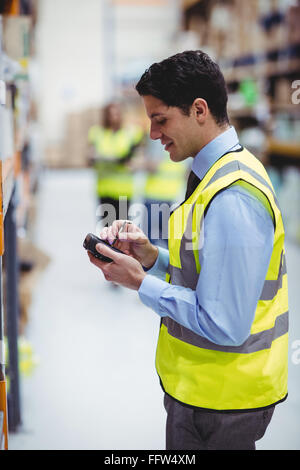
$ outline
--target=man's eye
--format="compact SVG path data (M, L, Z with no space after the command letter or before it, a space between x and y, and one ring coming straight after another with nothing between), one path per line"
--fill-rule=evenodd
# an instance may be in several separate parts
M163 119L158 121L157 120L157 124L161 125L165 124L166 120L167 119Z

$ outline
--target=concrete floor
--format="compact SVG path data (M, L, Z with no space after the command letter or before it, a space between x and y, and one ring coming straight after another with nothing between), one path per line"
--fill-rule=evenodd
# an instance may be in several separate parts
M32 376L22 379L21 387L23 424L18 433L10 435L9 448L13 450L20 449L106 449L110 450L145 449L164 449L165 413L162 402L163 397L154 367L155 349L159 326L159 319L153 312L142 305L134 291L110 288L99 271L90 264L82 244L86 232L95 231L95 211L93 195L93 179L90 170L46 171L41 180L35 235L35 243L51 257L51 263L41 277L34 294L26 336L31 342L40 362ZM298 277L300 261L300 248L287 243L287 262L290 286L290 310L291 314L289 396L288 400L276 408L272 422L264 438L256 444L258 449L300 449L300 400L299 393L300 377L300 321L297 315L300 303L300 292L298 286Z

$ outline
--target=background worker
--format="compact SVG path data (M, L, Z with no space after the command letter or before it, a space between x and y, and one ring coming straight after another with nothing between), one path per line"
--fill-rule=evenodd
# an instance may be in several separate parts
M104 225L109 226L113 220L120 218L120 204L125 204L124 212L128 213L128 208L134 193L134 177L130 165L131 160L135 153L136 148L142 143L144 137L144 133L141 127L134 125L123 125L122 112L120 104L116 102L112 102L107 105L103 111L102 125L93 125L89 131L88 140L94 149L93 162L96 171L98 204L107 211L112 208L111 212L107 216L107 221ZM100 210L101 215L104 216L104 210ZM119 201L122 196L123 202Z
M272 416L275 405L287 398L288 331L288 298L284 243L284 229L281 214L271 182L261 162L240 145L234 128L230 127L227 112L227 93L224 78L218 66L202 51L186 51L153 65L144 73L136 87L143 100L147 114L151 121L150 138L160 140L175 163L193 157L192 170L188 181L185 201L171 214L169 222L168 250L154 246L135 224L128 225L126 233L121 233L116 245L132 256L111 252L109 247L97 245L98 252L113 258L112 264L105 264L89 255L91 262L102 270L106 279L138 291L141 300L162 318L156 356L156 367L165 396L165 407L167 411L166 449L255 449L255 442L263 436ZM117 237L122 221L115 221L112 226L102 230L100 237L111 241Z
M144 189L144 202L146 210L146 219L144 222L144 230L152 244L167 247L168 243L167 233L168 225L168 220L172 206L177 203L180 203L183 198L185 191L187 172L187 166L185 162L177 164L170 160L168 152L166 152L160 142L148 139L145 146L144 153L145 157L144 162L144 168L146 175Z

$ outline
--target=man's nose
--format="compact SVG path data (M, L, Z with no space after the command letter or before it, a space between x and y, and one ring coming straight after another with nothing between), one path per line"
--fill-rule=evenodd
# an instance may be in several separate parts
M150 137L152 140L156 140L161 138L162 134L159 128L156 124L151 124L150 133Z

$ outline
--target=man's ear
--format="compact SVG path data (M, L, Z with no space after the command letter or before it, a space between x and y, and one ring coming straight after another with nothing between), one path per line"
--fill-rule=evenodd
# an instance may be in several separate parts
M209 111L208 106L206 100L205 100L201 98L196 98L193 103L192 107L196 118L199 123L199 124L203 124L207 117Z

